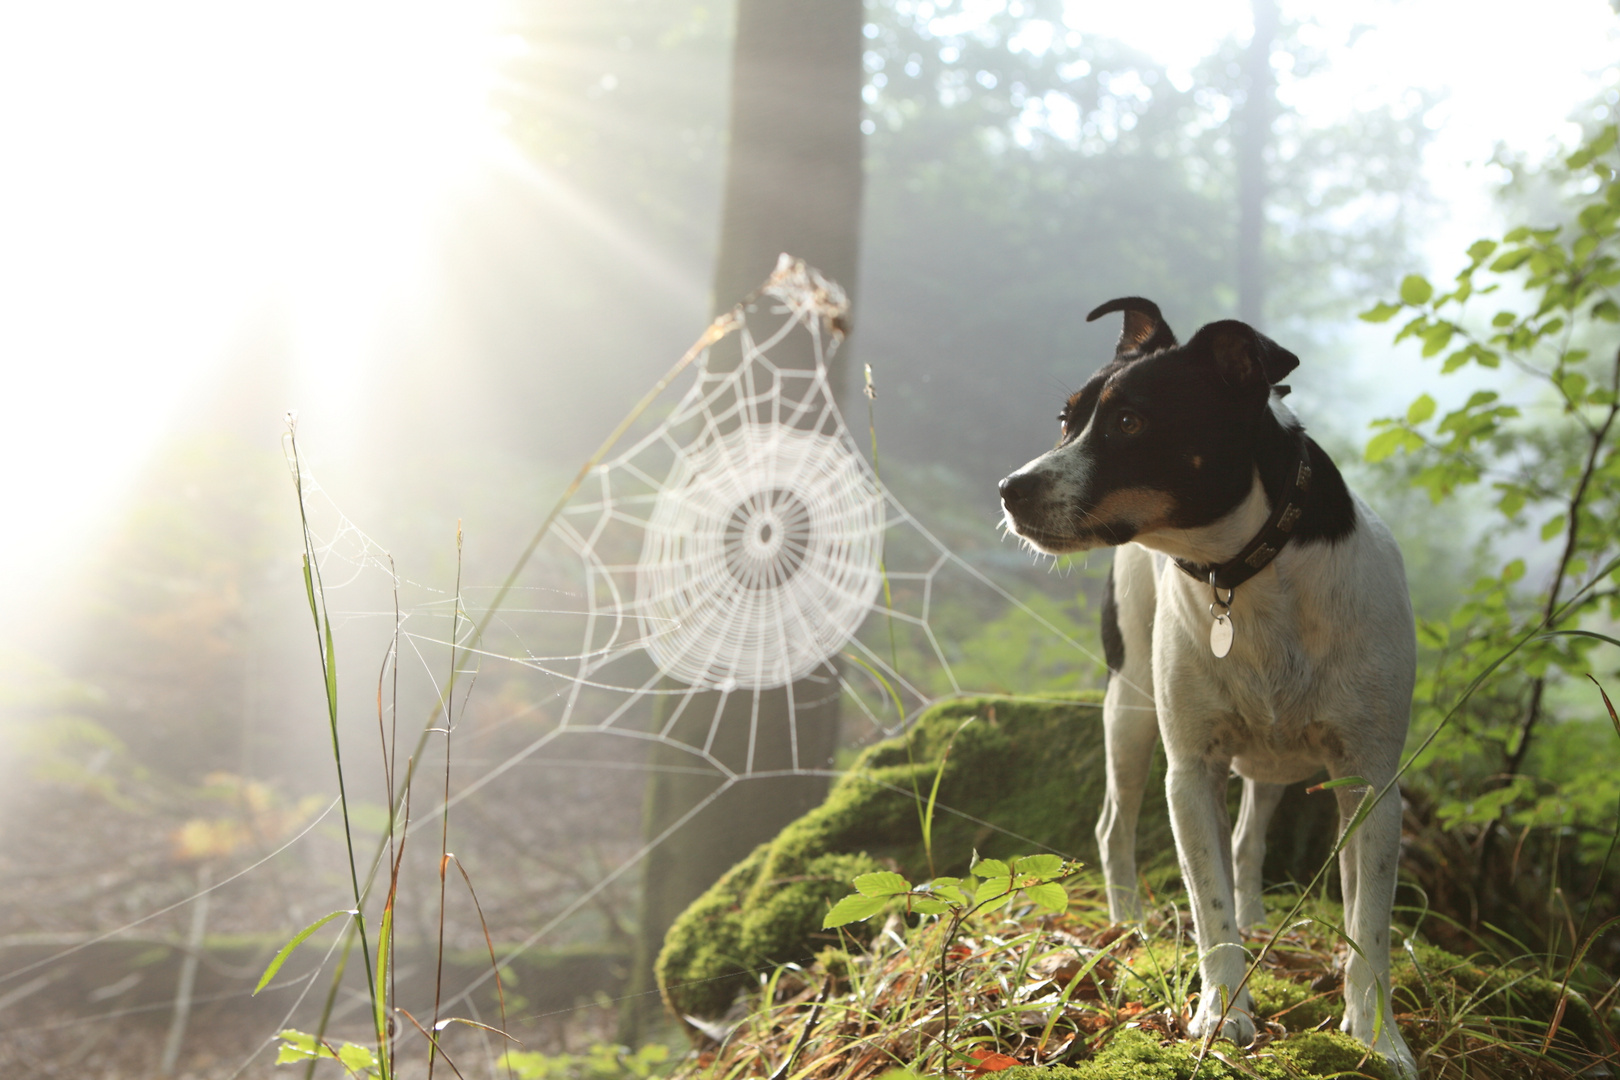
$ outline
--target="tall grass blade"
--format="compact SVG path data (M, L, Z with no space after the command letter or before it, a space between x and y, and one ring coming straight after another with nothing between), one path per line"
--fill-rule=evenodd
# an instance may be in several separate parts
M254 996L267 986L298 946L331 921L341 916L358 914L349 908L329 913L301 930L281 948L272 959L252 992Z

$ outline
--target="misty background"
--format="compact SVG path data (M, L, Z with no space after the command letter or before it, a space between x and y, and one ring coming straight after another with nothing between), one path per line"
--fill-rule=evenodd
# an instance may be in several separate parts
M212 898L206 933L272 942L346 901L341 842L330 819L272 858L326 809L334 793L318 664L299 567L300 523L282 445L288 411L329 504L392 556L413 606L453 593L457 572L477 589L497 583L576 468L731 297L714 296L736 17L732 4L663 0L491 0L487 3L10 7L0 17L0 352L11 409L0 431L10 487L0 548L13 613L2 632L0 972L0 1010L49 1005L29 1022L76 1039L140 1021L162 1042L172 975L92 978L47 960L268 859ZM1051 444L1059 403L1110 354L1118 326L1083 314L1115 295L1151 296L1183 339L1205 321L1242 315L1302 357L1290 403L1403 536L1419 603L1443 604L1474 567L1466 514L1446 520L1355 466L1371 418L1403 409L1421 378L1414 357L1353 318L1414 271L1449 279L1469 241L1548 207L1537 170L1620 106L1619 19L1603 0L1565 0L1507 18L1433 0L1337 5L1304 2L1129 5L872 0L861 33L863 195L843 409L852 430L866 435L859 366L871 365L884 481L931 530L1010 590L1092 634L1099 559L1055 570L1000 538L995 481ZM522 942L641 847L644 775L620 744L529 760L456 810L453 827L496 941ZM538 948L592 957L590 992L618 994L633 956L641 881L628 873L556 926ZM461 768L500 764L546 728L545 692L523 674L489 674L466 700ZM376 667L388 649L388 596L364 585L345 604L346 738L374 738ZM1067 670L1033 654L977 673L1003 691L1099 686L1098 671ZM431 939L436 854L422 846L403 916L414 939ZM141 924L137 939L168 942L192 932L184 905ZM972 657L972 634L1004 613L967 607L942 615ZM452 922L457 948L482 948L480 925L464 910ZM244 1057L269 1031L252 1015L239 1023ZM422 678L405 691L416 718L433 691ZM529 1010L565 1026L573 1001ZM387 820L379 787L364 827Z

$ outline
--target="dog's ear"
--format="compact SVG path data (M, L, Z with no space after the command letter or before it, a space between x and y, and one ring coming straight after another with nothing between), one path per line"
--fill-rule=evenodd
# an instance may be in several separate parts
M1177 341L1173 332L1164 321L1157 305L1151 301L1141 297L1124 297L1109 301L1099 306L1087 316L1088 323L1113 312L1125 312L1124 325L1116 346L1116 359L1129 354L1143 355L1175 346Z
M1271 387L1287 376L1300 364L1298 357L1246 324L1236 320L1224 320L1203 326L1187 346L1187 352L1197 355L1207 353L1227 382L1234 385L1249 383Z

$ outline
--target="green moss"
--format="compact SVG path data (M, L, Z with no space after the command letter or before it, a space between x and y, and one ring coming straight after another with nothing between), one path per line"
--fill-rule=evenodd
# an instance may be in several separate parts
M1264 1052L1252 1055L1223 1040L1218 1042L1200 1069L1197 1065L1199 1043L1192 1041L1164 1044L1146 1031L1127 1029L1115 1036L1093 1059L1075 1065L1044 1068L1019 1066L995 1074L1004 1080L1190 1080L1196 1067L1200 1078L1211 1080L1284 1080L1345 1074L1370 1076L1378 1080L1395 1080L1395 1074L1378 1055L1368 1055L1362 1044L1338 1032L1307 1032L1269 1045Z
M869 747L834 787L824 804L787 827L775 840L754 851L674 922L655 969L667 1004L679 1015L715 1016L723 1013L750 972L775 963L805 961L838 938L819 929L829 904L849 892L854 875L889 865L914 881L964 872L975 849L983 856L1004 857L1050 849L1095 863L1094 827L1105 787L1103 736L1098 694L1052 700L977 698L943 703L925 713L905 736ZM1146 867L1175 861L1161 783L1149 782L1138 842ZM922 840L917 794L926 800L943 757L945 762L932 829L934 864L932 875Z
M1338 994L1322 995L1312 990L1307 982L1299 982L1284 978L1265 970L1258 970L1250 979L1249 988L1254 1000L1256 1014L1262 1018L1276 1020L1292 1031L1301 1031L1310 1028L1339 1013L1342 1007L1342 999Z
M1415 944L1416 964L1410 955L1397 952L1391 970L1392 994L1398 1011L1408 1008L1422 1009L1435 1008L1443 1014L1470 1013L1494 1018L1499 1025L1543 1036L1557 1010L1560 994L1559 983L1517 968L1493 964L1488 968L1430 945ZM1560 1024L1559 1042L1567 1046L1572 1040L1588 1051L1604 1053L1608 1047L1601 1022L1587 1000L1571 991Z
M657 963L659 985L669 1006L679 1015L716 1016L723 1012L747 978L746 973L751 967L741 949L741 909L747 890L754 884L764 863L768 845L760 846L682 913L670 930ZM666 984L666 970L673 973Z
M1163 1044L1155 1037L1141 1030L1128 1029L1120 1032L1092 1059L1075 1065L1046 1068L1019 1066L996 1073L997 1077L1007 1080L1190 1080L1197 1065L1198 1044L1194 1042ZM1289 1074L1278 1062L1264 1058L1243 1058L1248 1071L1239 1071L1212 1053L1197 1072L1205 1080L1287 1080ZM1225 1041L1216 1044L1222 1055L1237 1060L1244 1053Z
M1337 1031L1305 1031L1272 1045L1277 1054L1288 1059L1307 1076L1332 1076L1343 1074L1371 1076L1383 1080L1396 1080L1398 1074L1381 1055L1369 1054L1365 1045L1348 1035Z

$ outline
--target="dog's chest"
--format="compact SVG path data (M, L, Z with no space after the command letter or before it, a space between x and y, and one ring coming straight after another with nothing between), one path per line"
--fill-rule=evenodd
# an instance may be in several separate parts
M1336 737L1323 722L1340 710L1336 706L1344 681L1338 673L1344 636L1335 629L1336 606L1331 584L1318 581L1313 592L1265 582L1238 591L1231 614L1233 641L1229 655L1217 658L1210 644L1211 616L1206 587L1175 579L1163 582L1155 645L1155 683L1165 682L1186 721L1205 727L1200 739L1214 755L1319 761L1331 755Z

